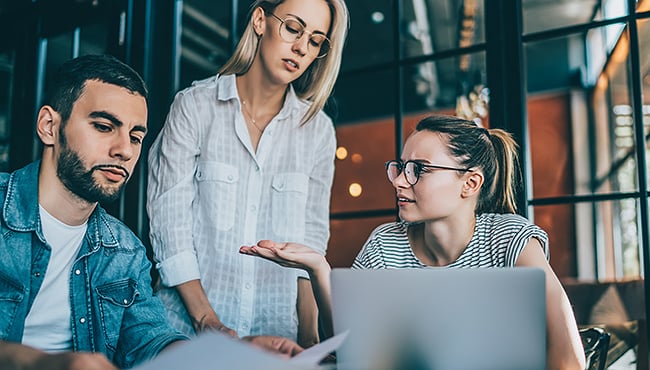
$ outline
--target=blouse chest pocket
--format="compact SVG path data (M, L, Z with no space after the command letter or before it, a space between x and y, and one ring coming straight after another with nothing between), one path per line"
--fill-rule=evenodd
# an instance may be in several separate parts
M125 279L119 281L108 283L97 287L96 291L99 298L99 307L101 326L105 336L107 346L114 351L119 339L120 331L125 311L135 303L140 295L138 290L136 281L132 279Z
M231 229L234 225L236 210L237 193L239 180L239 172L238 167L224 163L203 161L198 163L197 171L195 176L198 184L198 192L197 197L200 203L198 206L201 210L200 214L208 216L204 219L211 220L208 222L213 222L217 229L223 231Z
M20 285L10 281L0 274L0 317L3 317L0 321L0 339L4 340L9 339L10 330L16 319L16 313L20 304L23 300L25 295L24 291L20 286Z
M302 173L281 173L274 176L272 180L272 220L273 230L281 240L299 242L303 241L305 233L305 227L309 186L309 177Z

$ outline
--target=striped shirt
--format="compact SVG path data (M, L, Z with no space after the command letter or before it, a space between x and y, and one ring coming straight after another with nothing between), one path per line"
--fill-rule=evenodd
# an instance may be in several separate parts
M513 214L482 214L477 216L475 229L471 241L457 260L445 267L452 268L507 267L514 267L520 254L531 238L536 238L541 243L548 259L548 236L544 231L521 216ZM361 269L423 268L427 267L413 252L410 245L407 232L409 223L404 222L382 224L374 230L353 263L352 268Z
M253 245L262 239L298 242L309 246L324 254L329 236L329 202L334 169L336 143L334 126L325 113L320 112L310 121L301 126L301 119L309 107L308 103L299 99L292 88L288 89L283 107L263 132L255 152L242 113L234 76L226 75L205 79L178 93L172 105L163 129L150 149L147 209L149 213L151 242L163 285L169 288L199 277L212 306L224 324L233 329L241 336L264 334L297 339L297 279L304 271L285 268L265 260L239 254L241 245ZM182 302L174 289L165 288L158 293L166 306L170 322L184 333L193 334L192 326Z

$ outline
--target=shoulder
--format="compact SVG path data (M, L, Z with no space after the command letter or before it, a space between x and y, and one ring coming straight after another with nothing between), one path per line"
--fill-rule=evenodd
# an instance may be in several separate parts
M477 226L497 232L516 232L522 228L531 226L535 226L530 221L522 216L515 214L504 214L487 213L477 216Z
M135 250L145 249L141 241L130 228L117 218L109 214L102 208L99 205L94 214L96 218L98 231L99 236L103 245L110 246L119 246L120 249Z
M177 92L174 99L175 102L187 100L191 100L199 98L205 98L214 97L216 100L216 93L218 85L219 80L219 76L217 75L205 79L193 81L191 85Z
M389 223L385 223L378 226L371 232L371 237L388 238L397 237L401 237L406 236L407 227L408 227L406 223L402 222L391 222Z
M9 173L0 173L0 209L4 209L8 187L9 187L9 183L11 178L11 174Z
M380 248L388 248L398 246L402 246L405 242L408 243L407 229L408 227L406 223L400 222L392 222L380 225L372 231L367 241L364 249L369 250Z
M482 214L477 217L477 228L479 235L479 241L490 245L493 250L503 254L505 259L505 263L509 265L513 265L521 251L528 243L531 238L536 238L541 244L546 254L548 255L548 236L546 232L538 226L522 216L514 214Z
M488 213L477 216L477 230L487 238L494 241L506 241L514 239L527 239L531 237L539 238L543 242L547 241L548 237L545 231L524 217L516 214L498 214Z
M1 174L0 172L0 191L5 192L8 186L11 175L10 173L6 173L2 172Z
M302 122L302 119L311 107L313 102L300 98L296 93L292 86L288 92L286 103L290 105L296 118ZM332 119L321 109L308 121L305 124L306 127L312 126L326 127L334 129Z

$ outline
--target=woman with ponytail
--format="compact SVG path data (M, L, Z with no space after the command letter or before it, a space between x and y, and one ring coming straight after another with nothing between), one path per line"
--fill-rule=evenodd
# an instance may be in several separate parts
M547 368L552 369L585 369L585 358L572 308L565 292L548 262L548 236L542 229L516 214L515 196L519 174L516 143L510 134L500 129L487 129L476 126L473 122L450 116L431 116L422 120L406 141L400 159L386 162L387 176L395 189L401 222L384 224L374 230L353 263L353 268L362 269L423 268L431 266L455 268L508 267L524 266L541 268L546 275L547 329ZM329 278L330 268L325 259L311 252L303 245L265 241L251 247L243 247L241 252L266 258L286 266L303 268L310 274L316 298L325 316L331 318Z

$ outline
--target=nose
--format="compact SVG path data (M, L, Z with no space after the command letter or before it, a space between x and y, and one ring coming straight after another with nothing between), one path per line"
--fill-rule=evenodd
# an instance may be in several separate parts
M410 185L406 179L406 175L404 170L402 170L391 182L394 188L397 189L404 188L408 188L412 186L413 185Z
M135 151L133 145L131 141L131 137L129 133L121 133L121 132L115 136L111 144L110 153L109 153L112 158L117 158L121 160L126 162L133 158Z
M309 36L305 33L304 32L300 38L299 38L293 43L292 50L293 51L301 56L303 56L307 54L308 44L309 40Z

